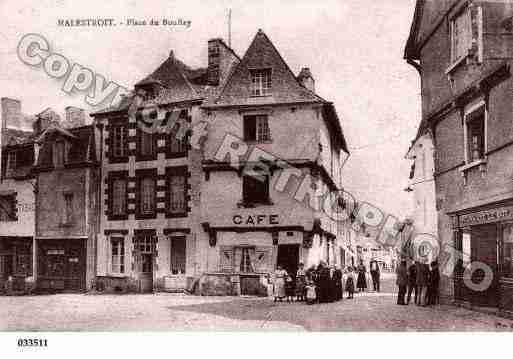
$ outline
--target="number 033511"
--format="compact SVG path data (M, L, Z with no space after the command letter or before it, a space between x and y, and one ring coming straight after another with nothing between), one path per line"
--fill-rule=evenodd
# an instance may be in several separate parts
M33 338L18 338L17 343L18 347L47 347L48 343L47 339Z

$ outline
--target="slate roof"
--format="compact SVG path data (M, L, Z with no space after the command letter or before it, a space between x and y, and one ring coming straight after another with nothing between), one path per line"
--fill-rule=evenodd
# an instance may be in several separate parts
M218 106L245 105L276 104L310 102L326 102L322 98L306 88L300 83L271 41L263 31L259 30L255 36L251 44L239 63L235 68L217 97L208 105L213 107ZM257 68L272 68L272 88L271 95L265 96L255 97L251 95L251 82L250 69Z

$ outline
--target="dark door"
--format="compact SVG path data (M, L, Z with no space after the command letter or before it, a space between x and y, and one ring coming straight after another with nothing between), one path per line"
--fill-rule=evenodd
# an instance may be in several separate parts
M472 296L472 304L480 306L487 306L494 307L498 306L498 256L497 258L499 238L498 228L496 224L479 225L471 228L471 258L472 262L481 262L487 265L492 271L493 275L491 285L483 290L471 290ZM488 279L485 278L486 272L480 269L472 270L472 275L471 279L474 284L484 283Z
M153 291L153 254L149 253L141 253L139 256L140 264L138 265L139 271L138 275L140 284L140 291L144 293L148 293Z
M284 244L282 245L278 245L278 249L277 264L286 270L291 277L295 278L296 273L298 268L299 260L299 244Z

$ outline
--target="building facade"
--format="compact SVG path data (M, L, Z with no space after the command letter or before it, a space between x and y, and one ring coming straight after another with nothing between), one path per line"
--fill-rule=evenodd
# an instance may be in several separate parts
M102 138L102 194L98 254L98 283L107 290L188 290L203 294L266 294L269 276L279 264L294 275L300 261L309 266L322 261L341 264L345 257L336 238L346 236L343 227L321 211L327 193L334 198L341 187L341 159L347 148L334 106L315 94L313 77L307 68L295 76L265 34L260 30L242 59L219 38L208 41L208 63L206 68L192 69L178 60L172 52L159 68L135 85L134 93L118 106L93 114Z
M34 211L35 203L35 180L31 172L34 159L34 146L32 141L33 131L27 120L27 116L21 112L21 101L8 98L1 98L1 125L0 156L1 160L0 193L0 292L22 292L33 288L34 235L35 225Z
M418 69L421 77L422 109L421 134L431 133L435 148L435 168L436 208L438 215L438 238L444 257L440 258L443 273L441 290L444 297L466 305L490 307L505 313L513 312L513 284L511 232L513 193L511 166L513 155L511 122L513 97L510 67L512 55L513 3L505 1L430 1L418 0L405 54L407 61Z

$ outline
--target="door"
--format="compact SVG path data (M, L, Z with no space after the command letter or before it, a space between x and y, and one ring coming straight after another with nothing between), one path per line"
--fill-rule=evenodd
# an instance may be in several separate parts
M278 245L277 266L280 266L286 270L289 275L294 279L298 268L299 260L299 244L282 244L284 245Z
M497 224L488 224L486 225L474 226L471 230L471 248L470 250L472 262L480 262L485 264L490 268L492 273L491 284L483 290L471 290L472 294L472 304L482 306L497 307L499 298L498 293L498 242L499 236ZM489 278L485 278L486 272L480 269L472 271L471 281L475 284L484 283Z
M149 253L141 253L139 256L139 260L140 262L138 266L140 270L138 274L140 285L140 291L144 293L148 293L153 291L153 254Z

